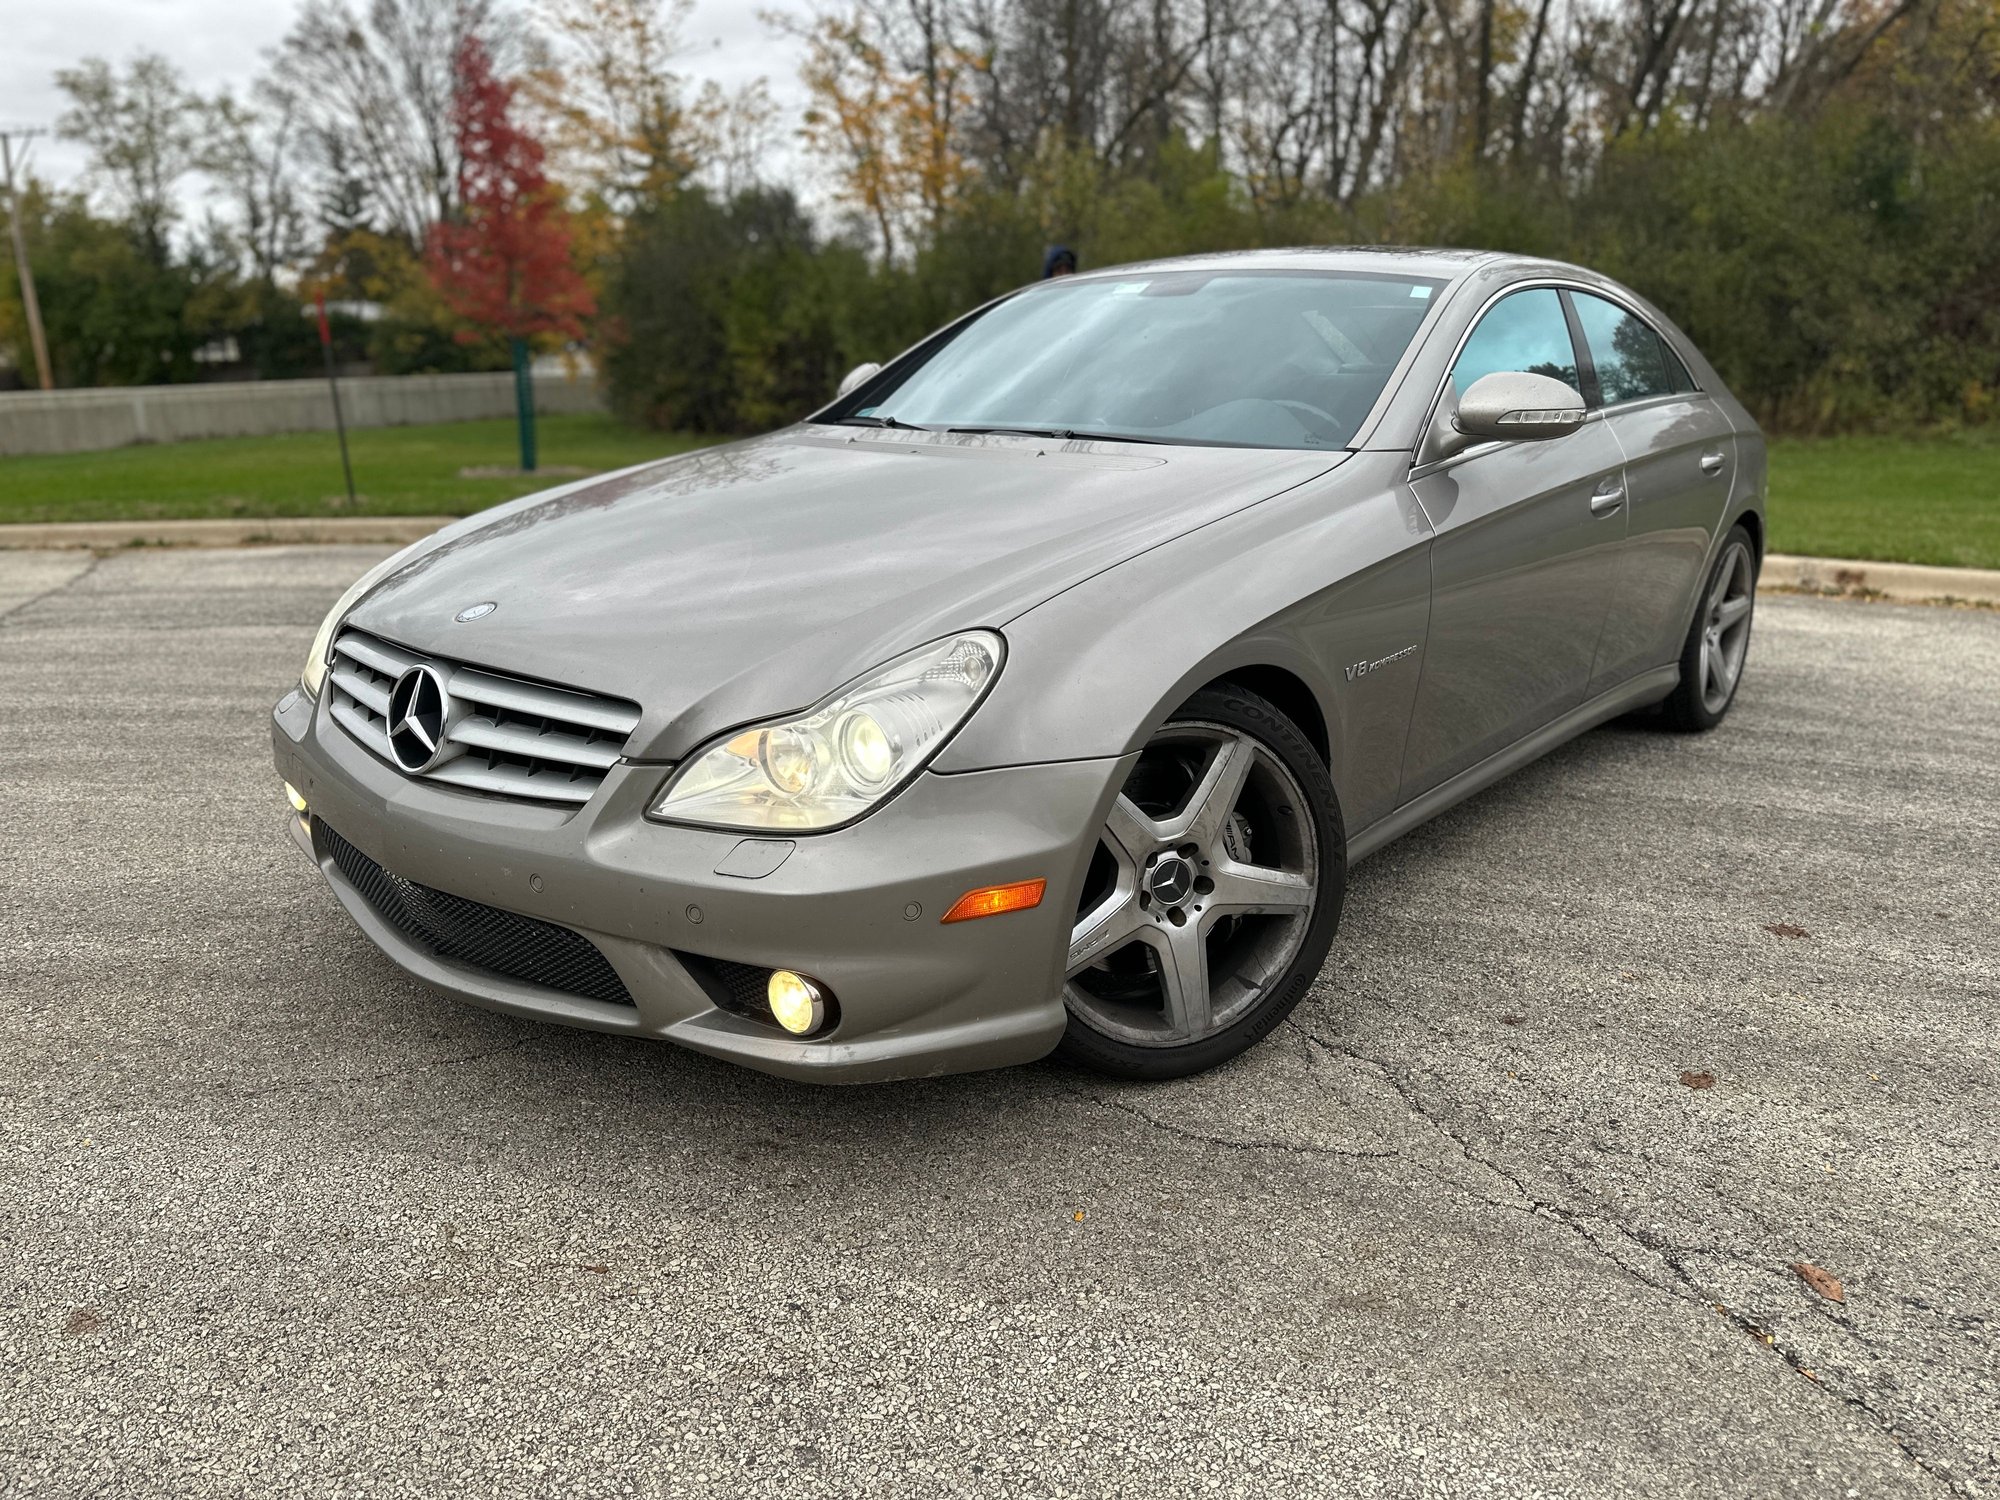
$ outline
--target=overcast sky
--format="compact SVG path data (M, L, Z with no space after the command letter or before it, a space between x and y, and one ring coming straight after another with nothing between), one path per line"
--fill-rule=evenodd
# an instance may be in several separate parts
M208 95L228 86L242 94L263 68L263 54L280 41L298 7L297 0L0 0L0 128L53 127L66 102L54 82L54 73L94 53L120 65L137 51L155 51L172 60L195 90ZM696 80L713 78L731 90L764 76L779 107L783 158L793 158L790 139L801 104L795 43L774 33L756 18L762 10L805 10L805 0L698 0L686 31L680 70ZM81 177L85 162L79 147L50 138L35 141L30 165L38 175L67 186ZM199 216L198 198L188 206Z

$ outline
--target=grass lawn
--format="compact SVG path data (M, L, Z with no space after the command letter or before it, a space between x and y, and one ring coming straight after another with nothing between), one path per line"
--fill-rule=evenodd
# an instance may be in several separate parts
M539 423L542 475L467 478L461 471L510 468L517 458L512 420L362 430L350 434L359 503L346 504L334 435L318 433L134 447L84 454L0 458L0 523L36 521L395 514L464 514L568 479L560 468L604 471L688 450L700 439L634 430L602 415L545 416ZM1771 549L1820 556L2000 568L2000 429L1924 438L1775 439L1771 447Z
M519 460L513 419L355 430L349 434L358 503L347 503L336 436L331 431L137 446L89 453L0 457L0 523L131 519L467 513L577 477L559 470L607 471L688 450L702 441L687 436L635 430L601 414L543 416L537 424L540 471L536 476L462 477L461 470L510 470Z
M1770 450L1769 549L1802 555L2000 569L2000 429L1921 438L1854 437L1773 440Z

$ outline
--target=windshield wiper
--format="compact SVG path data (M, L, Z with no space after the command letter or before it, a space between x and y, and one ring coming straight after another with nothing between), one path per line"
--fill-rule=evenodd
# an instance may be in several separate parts
M1003 434L1085 441L1114 441L1155 444L1166 443L1167 439L1120 433L1096 432L1065 428L1047 428L1004 426L950 426L943 429L946 434L977 435Z
M852 415L838 420L838 425L852 425L899 430L931 432L933 429L915 424L910 424L890 416Z

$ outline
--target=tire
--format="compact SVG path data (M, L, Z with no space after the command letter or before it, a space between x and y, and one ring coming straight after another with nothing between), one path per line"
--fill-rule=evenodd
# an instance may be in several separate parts
M1318 973L1338 927L1346 876L1344 827L1329 772L1309 741L1279 709L1254 693L1226 686L1197 693L1149 740L1111 812L1079 901L1064 994L1070 1021L1059 1051L1073 1062L1110 1077L1159 1081L1204 1071L1244 1052L1291 1013Z
M1748 530L1739 523L1728 532L1702 588L1680 659L1680 682L1661 706L1662 721L1669 729L1689 733L1707 732L1720 723L1732 705L1746 665L1754 613L1757 564L1755 545Z

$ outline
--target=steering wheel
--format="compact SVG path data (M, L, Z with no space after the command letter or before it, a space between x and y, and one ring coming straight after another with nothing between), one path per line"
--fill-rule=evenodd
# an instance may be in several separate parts
M1347 440L1348 432L1344 424L1331 413L1303 401L1270 397L1272 404L1282 407L1292 414L1306 431L1324 441L1341 444Z

